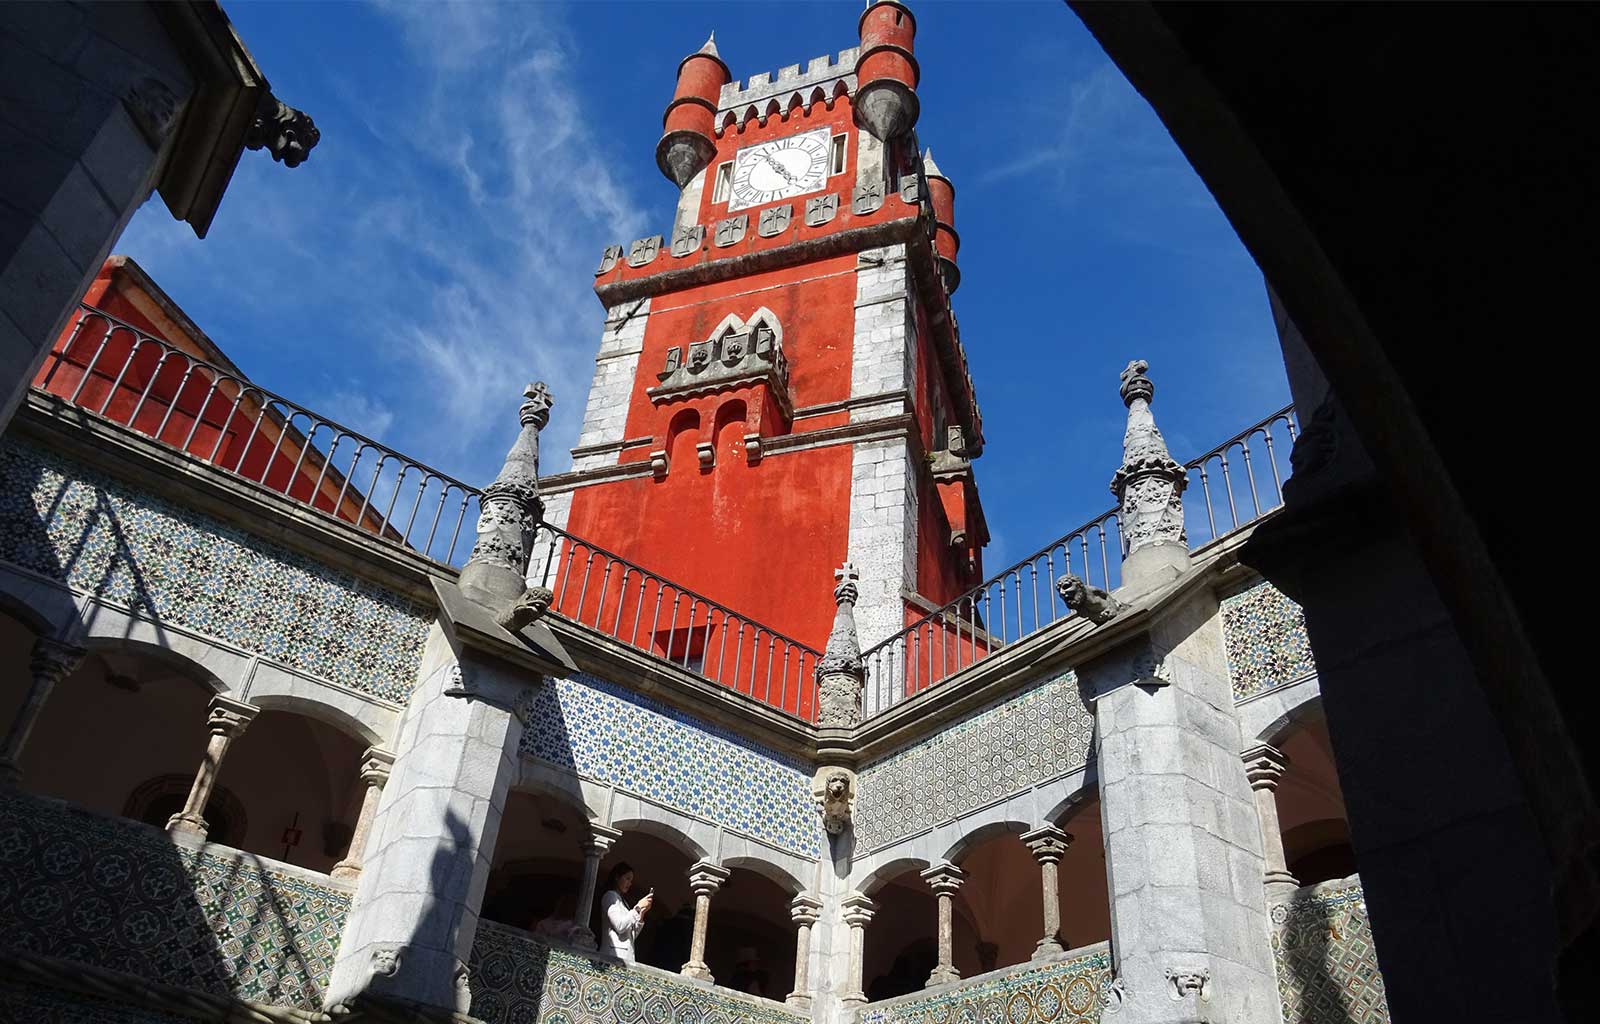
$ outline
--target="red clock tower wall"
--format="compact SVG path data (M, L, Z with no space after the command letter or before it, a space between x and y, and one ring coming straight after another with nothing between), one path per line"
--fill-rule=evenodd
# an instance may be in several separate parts
M981 429L940 263L937 224L951 221L949 193L935 191L937 215L909 125L886 143L857 125L858 50L731 83L711 41L684 62L657 156L664 173L682 186L672 231L606 250L595 283L607 315L572 472L545 481L546 521L803 642L821 647L833 622L832 571L848 559L862 575L856 617L864 645L886 638L927 608L953 598L981 577L977 552L985 541L968 459L981 449ZM767 153L794 166L774 194L730 188L736 170ZM806 163L792 139L809 132L828 138L826 174ZM879 121L890 115L914 63L878 94ZM533 577L548 573L536 555Z

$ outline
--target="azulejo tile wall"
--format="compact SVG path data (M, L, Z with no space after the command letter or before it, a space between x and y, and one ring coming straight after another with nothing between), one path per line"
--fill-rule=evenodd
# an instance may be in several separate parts
M1272 945L1285 1024L1388 1024L1390 1018L1363 891L1357 878L1325 884L1301 890L1290 903L1272 907L1273 932Z
M1302 678L1316 671L1302 609L1268 582L1263 582L1221 601L1221 610L1234 697L1238 701Z
M587 674L541 686L521 744L523 752L566 770L620 788L804 857L820 856L822 827L811 793L811 771L807 766L620 686Z
M868 765L861 769L854 826L858 848L870 850L1084 767L1092 751L1093 717L1079 691L1075 674L1069 671L990 705L940 733Z
M133 1006L84 994L20 982L0 980L0 1009L9 1012L10 1016L0 1016L0 1021L34 1024L195 1024L193 1017Z
M191 511L29 445L9 440L0 443L0 559L130 607L138 614L190 628L335 683L402 703L411 691L432 613L399 595L317 563L208 516Z
M350 902L349 893L296 876L176 846L161 830L13 792L0 796L0 946L103 967L153 981L260 1002L311 1009L320 1006Z
M797 1024L805 1019L778 1006L695 985L667 973L636 968L546 945L517 930L482 921L468 963L472 999L470 1014L488 1024L665 1024Z
M981 978L955 989L924 997L899 1000L881 1006L867 1005L860 1013L859 1024L1095 1024L1100 1020L1106 988L1111 978L1110 954L1103 950L1042 965L1021 968L1006 974Z

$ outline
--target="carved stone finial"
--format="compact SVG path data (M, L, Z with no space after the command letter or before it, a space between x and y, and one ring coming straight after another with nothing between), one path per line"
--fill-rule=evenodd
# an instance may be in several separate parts
M463 591L479 603L496 606L524 598L525 576L532 552L534 533L543 509L538 493L539 431L547 424L553 400L543 381L528 384L523 391L526 400L519 409L520 432L495 480L483 491L475 545L458 581Z
M934 160L931 147L923 154L923 163L924 175L931 178L935 177L948 179L942 172Z
M1058 579L1055 586L1059 596L1072 610L1098 625L1108 622L1125 609L1125 605L1105 590L1094 586L1077 576L1068 574Z
M710 34L707 41L697 52L706 55L721 59L715 41L715 33L713 29Z
M310 116L277 100L270 92L265 92L259 99L252 123L245 136L244 145L251 150L267 149L274 160L292 168L302 163L320 140L320 132Z
M1132 360L1121 373L1121 395L1128 408L1123 463L1109 484L1121 507L1120 525L1128 557L1148 546L1160 544L1175 545L1186 555L1187 545L1181 495L1187 484L1187 471L1172 458L1148 406L1155 389L1146 373L1150 367L1145 360Z
M847 727L860 723L862 712L862 693L865 677L853 609L859 595L859 573L847 561L835 574L837 582L834 592L837 608L835 620L823 655L816 666L818 725L831 727Z

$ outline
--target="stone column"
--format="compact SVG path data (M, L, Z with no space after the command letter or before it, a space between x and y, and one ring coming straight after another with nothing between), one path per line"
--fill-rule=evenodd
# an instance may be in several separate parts
M579 944L592 948L598 947L597 939L590 927L598 881L599 866L605 855L622 835L622 831L592 822L589 826L589 833L582 845L585 860L583 880L575 910L575 921L574 937Z
M867 1001L863 983L864 959L864 929L875 914L875 902L861 892L853 892L842 901L843 920L850 929L849 989L840 1002L850 1007L862 1005Z
M330 876L337 879L353 879L359 876L365 849L382 790L389 777L395 755L376 747L369 747L362 755L360 779L365 786L363 800L345 857L331 869Z
M953 864L943 863L921 872L921 876L936 895L938 908L937 964L930 974L925 987L930 987L959 980L960 976L953 963L953 899L966 877L966 873Z
M1040 866L1042 887L1044 935L1036 946L1032 959L1042 959L1062 952L1058 865L1074 837L1060 829L1048 824L1021 836L1022 841L1027 845Z
M1275 791L1288 763L1286 757L1273 746L1262 744L1246 750L1243 755L1247 778L1253 791L1260 828L1265 866L1264 879L1269 903L1287 902L1300 884L1288 870L1278 814Z
M86 653L83 649L41 637L35 640L29 664L30 681L28 691L0 746L0 786L15 785L20 779L20 757L28 738L56 683L77 668Z
M812 1004L809 979L810 938L812 926L817 922L822 903L815 895L803 891L791 900L791 917L797 927L797 939L794 990L786 997L786 1003L808 1012Z
M209 828L202 815L213 791L222 763L233 740L241 736L259 712L258 707L216 695L211 701L207 723L210 735L205 754L183 809L169 820L167 826L169 831L188 833L204 839Z
M691 888L696 898L690 958L683 966L680 973L686 976L708 981L714 980L704 960L704 954L708 925L710 898L730 875L728 870L709 862L699 861L692 866L689 878Z

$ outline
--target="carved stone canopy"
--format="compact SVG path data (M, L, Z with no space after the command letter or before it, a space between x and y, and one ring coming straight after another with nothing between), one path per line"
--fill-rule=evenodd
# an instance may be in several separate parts
M746 385L766 383L785 418L792 414L786 357L783 352L781 330L772 314L760 309L747 323L732 315L707 339L690 343L686 348L675 346L667 351L664 368L657 374L660 384L647 390L653 401L659 402Z

